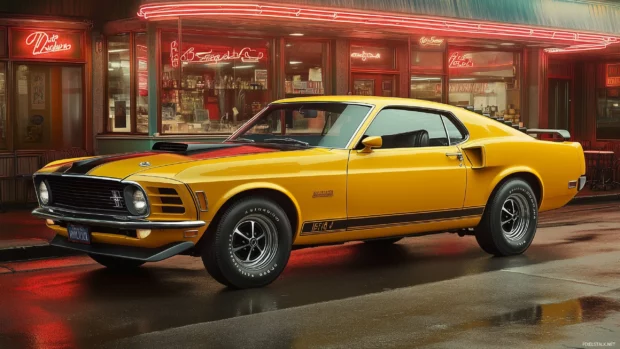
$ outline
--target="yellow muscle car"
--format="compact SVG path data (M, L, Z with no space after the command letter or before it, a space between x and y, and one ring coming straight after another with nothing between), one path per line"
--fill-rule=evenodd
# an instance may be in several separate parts
M156 142L151 151L65 160L50 163L35 174L34 182L40 206L32 212L57 233L51 245L83 251L102 265L112 268L135 267L181 254L201 257L209 274L220 283L235 288L261 287L274 281L286 266L292 249L304 247L358 241L379 245L393 243L404 237L445 232L474 236L483 250L498 257L523 253L530 245L536 232L539 212L558 208L568 203L585 184L585 159L580 143L570 142L568 132L561 130L522 130L496 118L481 115L459 107L411 99L351 96L326 96L286 99L271 103L220 144ZM555 140L540 140L531 135L543 133L557 136Z

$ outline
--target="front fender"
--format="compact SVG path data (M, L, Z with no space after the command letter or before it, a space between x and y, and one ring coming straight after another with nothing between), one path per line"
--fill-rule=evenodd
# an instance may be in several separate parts
M302 214L299 203L290 191L283 187L274 183L268 182L255 182L253 183L247 183L236 186L229 190L215 202L212 211L214 215L221 210L224 205L236 196L252 190L271 190L279 192L284 195L287 196L294 206L298 216L298 223L295 232L299 231L301 229L301 225L303 221Z

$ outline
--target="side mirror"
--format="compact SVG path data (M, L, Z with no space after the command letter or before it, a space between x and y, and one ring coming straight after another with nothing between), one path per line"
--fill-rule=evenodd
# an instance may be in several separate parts
M365 138L362 142L362 143L365 147L359 152L364 153L368 153L372 152L372 148L380 148L382 145L382 138L379 136L372 136Z

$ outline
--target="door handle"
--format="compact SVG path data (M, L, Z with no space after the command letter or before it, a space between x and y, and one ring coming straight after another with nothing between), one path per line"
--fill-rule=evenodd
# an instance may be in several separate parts
M449 157L454 156L458 158L458 160L462 161L463 160L463 156L461 152L457 152L455 153L446 153L445 155Z

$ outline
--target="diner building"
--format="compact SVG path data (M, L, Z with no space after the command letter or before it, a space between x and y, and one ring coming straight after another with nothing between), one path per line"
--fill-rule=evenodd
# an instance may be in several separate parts
M98 152L107 153L149 148L157 140L221 141L273 100L298 96L337 95L350 94L415 98L452 104L493 116L500 116L529 128L567 128L575 138L599 147L620 140L620 67L618 63L620 23L610 18L620 18L620 7L612 4L538 0L505 2L479 0L459 2L459 8L422 1L351 1L293 0L276 3L255 1L219 2L206 0L182 2L142 1L135 18L107 22L103 30L105 50L103 78L105 89L103 104L105 108L95 145Z
M351 95L390 96L428 100L460 106L490 116L499 116L528 128L565 128L588 149L615 149L615 158L620 157L620 7L611 1L544 0L499 1L488 0L437 1L413 0L372 0L194 1L112 0L103 2L72 0L39 0L10 5L16 13L26 6L28 14L0 14L0 202L18 198L20 194L7 194L18 179L52 158L89 154L108 154L149 149L156 141L221 141L272 101L296 96ZM38 157L38 162L17 160L26 156ZM66 18L67 8L74 12Z

